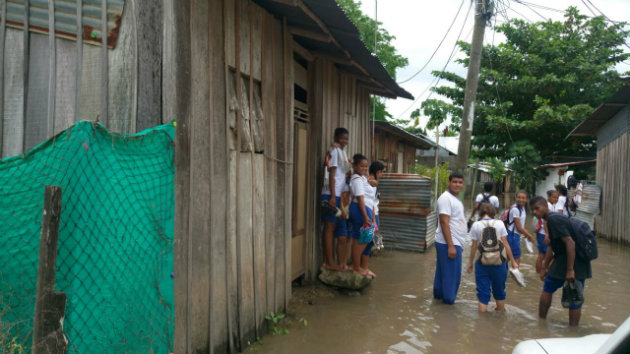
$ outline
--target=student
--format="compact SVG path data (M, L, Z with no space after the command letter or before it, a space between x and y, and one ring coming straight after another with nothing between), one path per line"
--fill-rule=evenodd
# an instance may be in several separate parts
M334 208L341 208L340 201L342 193L347 189L346 176L350 171L350 163L344 149L347 145L349 140L349 134L347 129L340 127L334 131L334 142L327 152L325 166L326 164L324 183L322 190L322 200L328 201L330 206ZM347 238L348 234L346 218L332 215L324 215L324 235L323 240L324 258L324 268L332 270L340 270L346 268L346 258L343 253L347 254ZM338 264L334 262L333 249L334 242L333 235L337 240L337 246Z
M525 236L529 242L534 242L534 238L529 231L525 229L526 215L525 207L526 207L528 197L527 192L522 190L517 193L516 199L517 201L513 208L509 211L508 220L509 224L507 230L508 235L507 238L511 248L516 263L520 265L521 248L520 241L521 235Z
M563 185L559 184L554 188L558 191L559 195L558 201L556 204L556 212L562 214L564 214L568 216L566 205L567 201L567 196L568 192L567 188Z
M494 186L493 182L484 182L484 192L477 195L475 201L475 205L471 214L470 213L469 221L472 221L475 214L479 208L481 203L489 203L495 207L498 212L499 206L499 202L498 198L494 195L492 195L492 190Z
M366 177L368 173L368 161L366 157L360 154L353 155L353 173L350 180L350 189L353 196L352 202L350 206L350 221L352 225L351 236L354 239L352 243L352 270L356 273L366 276L376 277L376 275L366 267L369 259L364 253L368 245L372 244L371 240L366 243L360 243L360 227L370 227L373 223L373 208L375 192L375 188L370 185Z
M542 197L535 197L529 203L535 216L546 220L550 241L550 246L547 250L542 265L541 280L545 280L539 303L539 314L540 318L546 318L551 302L553 293L564 285L565 281L578 281L584 286L585 279L592 277L592 273L590 261L577 257L576 254L573 230L569 218L561 217L549 211L548 205ZM578 326L581 315L581 305L571 305L569 309L569 326Z
M537 220L536 230L537 238L537 247L539 252L538 257L536 263L536 272L540 274L542 267L542 262L546 253L548 247L549 241L546 222L541 218L536 218ZM555 190L547 190L547 201L548 207L551 212L555 212L556 208L555 206L558 200L558 192Z
M437 211L439 218L435 238L437 261L435 273L433 295L435 299L441 299L446 304L454 304L461 279L462 261L462 253L466 238L467 230L466 219L464 213L464 207L458 196L463 187L464 180L463 175L457 172L450 173L448 184L448 189L437 199Z
M370 164L369 171L368 182L374 189L374 201L373 214L374 212L373 222L376 224L377 230L380 229L379 211L378 207L379 203L380 193L378 189L378 183L383 174L385 170L385 167L383 163L379 161L375 161ZM383 247L382 240L383 239L376 241L380 243L373 243L377 246L377 250ZM372 245L369 245L364 253L370 254L370 250L367 250L372 248ZM362 268L367 268L367 266L363 267L363 261L362 263Z
M505 287L508 269L506 260L496 265L486 265L482 264L481 255L479 252L478 247L483 235L485 228L489 227L494 228L496 239L491 241L502 243L505 250L505 255L512 265L512 269L518 269L518 265L514 259L508 242L506 238L507 232L503 223L494 219L496 212L496 208L492 205L488 203L482 203L479 209L479 214L480 220L474 223L471 228L470 235L472 240L472 244L467 272L472 274L473 268L473 261L475 261L474 265L476 286L477 290L478 308L480 312L486 312L490 298L491 292L496 302L496 311L505 311L505 300L506 296Z

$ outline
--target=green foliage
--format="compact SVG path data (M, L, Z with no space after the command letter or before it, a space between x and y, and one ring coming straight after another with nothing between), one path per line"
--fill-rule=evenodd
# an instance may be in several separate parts
M450 173L447 162L438 165L437 168L439 169L438 174L438 194L436 198L444 192L448 187L448 177ZM414 168L414 170L417 174L431 178L432 191L436 190L435 189L435 185L436 181L435 179L436 167L430 167L418 164Z
M25 349L23 345L19 343L17 337L11 335L10 332L11 325L6 322L2 322L2 318L3 318L6 312L7 308L5 307L0 314L0 353L13 354L22 354ZM2 305L2 300L0 297L0 305Z
M600 104L623 85L618 72L614 68L616 64L628 59L630 54L624 53L621 46L628 38L629 31L625 30L626 23L607 23L603 17L587 18L574 7L566 9L564 21L552 21L529 23L516 19L495 28L507 38L504 43L485 46L483 50L473 130L473 155L483 160L496 157L504 161L511 161L510 165L518 174L517 179L522 187L529 186L542 176L532 168L543 162L562 160L571 157L583 158L595 156L595 145L592 138L565 138L574 127L581 122ZM465 78L449 72L432 73L453 85L434 88L434 92L452 101L447 103L424 102L423 106L439 108L437 116L444 112L459 112L453 115L460 117L464 98ZM459 46L469 57L471 45L460 41ZM466 58L458 61L466 66L470 60Z
M289 333L288 329L280 326L280 320L284 319L287 316L283 313L278 313L270 312L269 314L265 316L265 320L269 321L270 327L271 330L274 335L278 334L285 335Z
M423 102L421 106L422 111L425 116L429 117L429 120L427 124L427 129L433 129L445 122L450 118L450 123L448 127L454 132L459 131L459 127L461 122L461 110L456 107L441 100L433 99L428 99ZM417 108L413 113L417 114L419 110Z
M506 171L504 162L499 159L495 157L493 157L493 158L486 159L489 164L489 168L488 168L490 176L492 177L495 184L501 181L505 175L505 171Z
M385 68L392 78L396 79L396 69L408 66L408 59L398 53L397 49L391 43L396 37L392 35L383 27L381 22L377 22L363 13L360 8L360 2L353 0L336 0L338 5L342 8L350 20L354 23L358 30L362 40L370 52L375 53ZM386 111L384 99L380 97L374 98L371 98L376 100L376 120L386 121L386 117L393 117ZM376 52L374 49L374 43L375 29L377 29L376 34ZM374 109L372 101L370 103L370 110ZM372 111L369 116L372 117Z

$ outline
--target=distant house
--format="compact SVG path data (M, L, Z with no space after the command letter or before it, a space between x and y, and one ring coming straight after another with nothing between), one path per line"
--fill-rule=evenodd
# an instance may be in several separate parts
M630 189L629 185L630 167L630 80L626 79L626 84L601 105L585 120L572 131L568 136L595 136L597 141L596 183L601 187L601 214L595 217L595 230L598 235L627 244L630 240Z
M556 185L561 184L566 185L568 177L574 174L574 168L578 167L586 167L590 166L595 167L596 159L591 160L564 162L552 163L541 165L534 168L537 170L544 170L548 175L543 179L537 182L535 186L535 194L542 196L546 196L546 191L554 189Z
M473 173L475 177L471 179L469 178L465 178L466 189L466 193L470 192L472 194L476 195L482 192L485 182L492 182L495 184L493 194L500 195L516 191L515 190L515 184L511 182L512 170L506 167L504 173L499 181L495 181L491 173L491 165L486 162L481 162L474 164L468 164L469 171ZM474 189L469 187L474 181Z
M440 164L447 162L451 168L455 164L457 156L457 147L458 137L439 137L438 162ZM435 165L435 140L425 137L424 138L434 145L429 150L418 150L416 156L420 164L432 167Z
M372 148L372 160L379 160L385 163L388 173L413 173L413 169L415 165L418 151L424 151L435 148L435 144L425 137L420 135L415 135L384 121L374 121L374 140Z

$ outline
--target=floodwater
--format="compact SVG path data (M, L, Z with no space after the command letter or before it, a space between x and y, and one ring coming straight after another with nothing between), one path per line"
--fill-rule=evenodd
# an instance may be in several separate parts
M359 296L348 296L319 285L295 289L291 310L294 320L287 325L290 333L285 335L267 335L258 343L247 349L248 353L510 353L517 343L525 339L559 337L577 337L595 333L612 333L630 314L630 250L599 239L599 258L593 262L593 278L586 281L585 298L580 325L577 329L568 328L568 311L560 306L560 290L555 295L546 321L537 317L538 301L542 286L534 267L537 254L524 253L521 259L521 270L526 277L527 288L520 287L509 277L507 283L506 313L478 313L474 275L463 272L461 284L455 305L445 305L431 297L435 265L435 247L430 248L425 254L388 250L371 260L370 267L378 276ZM467 266L469 246L465 248L463 266ZM304 292L320 294L305 301ZM494 304L492 299L489 308L493 310Z

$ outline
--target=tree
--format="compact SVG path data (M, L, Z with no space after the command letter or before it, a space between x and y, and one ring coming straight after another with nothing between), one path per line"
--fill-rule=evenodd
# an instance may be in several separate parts
M543 175L532 167L542 163L579 157L593 157L596 146L590 138L566 138L569 132L582 121L600 104L623 85L619 74L614 68L616 64L627 59L629 55L620 49L630 32L625 30L626 23L610 24L600 17L590 19L580 14L576 7L571 7L565 11L565 20L528 23L521 20L513 20L497 27L497 31L505 34L505 43L485 46L482 53L482 63L475 109L472 144L474 149L471 154L483 160L495 156L504 161L509 161L522 187L530 186ZM452 110L463 106L465 79L449 71L432 73L452 83L454 87L436 87L435 92L451 100ZM460 41L459 46L469 56L470 44ZM467 66L468 58L458 61Z
M338 5L342 8L348 17L356 26L363 42L372 53L375 53L385 68L392 78L396 79L396 69L408 66L408 59L397 52L396 48L390 43L396 38L383 28L381 22L377 22L363 13L360 8L360 1L350 0L336 0ZM375 108L375 120L387 121L387 117L392 118L392 115L386 110L384 97L371 97L370 109ZM377 29L376 34L376 52L374 49L374 41L375 29Z

